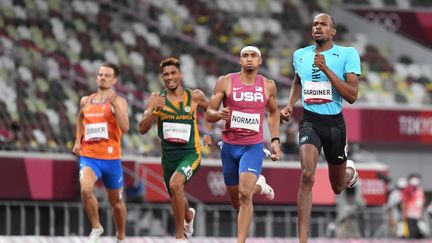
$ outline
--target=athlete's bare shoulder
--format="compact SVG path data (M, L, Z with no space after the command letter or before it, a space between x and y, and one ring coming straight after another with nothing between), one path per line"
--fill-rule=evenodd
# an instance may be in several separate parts
M220 76L217 81L218 83L223 84L229 83L231 80L231 74L227 74Z
M198 89L194 89L193 91L192 89L192 101L197 104L197 106L203 109L204 110L206 110L208 106L208 101L207 97L202 90Z
M266 91L266 93L268 97L272 96L276 94L276 85L275 81L271 79L266 79L268 78L264 77L264 87Z
M128 104L127 103L127 99L122 96L118 95L117 94L117 99L121 100L120 101L120 102Z
M201 99L206 97L203 91L199 89L196 89L192 90L192 98L195 99Z
M80 100L80 106L81 108L85 106L86 103L89 98L89 96L82 96Z
M220 80L230 80L231 78L231 73L223 75L222 75L217 79Z
M219 92L228 93L231 88L231 74L228 74L220 76L216 83L214 92Z
M274 80L266 78L267 77L263 77L264 79L264 85L268 87L274 86L275 88L276 86L276 84Z

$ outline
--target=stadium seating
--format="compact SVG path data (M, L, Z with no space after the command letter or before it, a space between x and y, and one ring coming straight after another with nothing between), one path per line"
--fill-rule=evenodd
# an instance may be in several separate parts
M294 50L310 43L310 17L313 11L329 6L324 0L319 6L314 0L305 4L300 1L249 1L245 6L244 1L172 0L124 1L120 4L114 1L50 0L27 1L23 0L3 0L0 7L0 150L68 152L72 149L74 138L74 125L80 97L95 91L95 73L100 64L106 60L118 63L122 69L121 83L115 88L130 102L131 131L123 137L124 151L129 154L156 155L161 154L155 129L145 136L138 135L137 122L148 94L161 88L158 65L162 58L171 55L178 56L183 63L184 81L187 87L202 89L209 97L218 75L238 70L237 55L242 46L250 44L258 45L264 53L264 73L277 81L286 80L293 76L291 58ZM409 57L402 57L396 62L389 60L386 50L375 47L364 35L350 33L343 24L338 24L338 43L355 45L362 57L364 74L360 83L360 103L371 104L379 103L391 105L402 104L417 105L432 104L432 72L429 66L411 62ZM289 90L287 83L279 82L278 94L283 102ZM205 151L205 156L217 156L215 147ZM423 6L431 1L413 1L412 6ZM347 1L350 4L371 4L370 1ZM398 5L401 1L381 1L386 5Z

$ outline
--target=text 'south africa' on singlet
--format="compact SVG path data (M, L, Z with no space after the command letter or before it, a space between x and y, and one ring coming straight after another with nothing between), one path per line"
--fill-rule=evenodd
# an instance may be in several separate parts
M83 110L83 130L82 147L80 155L92 158L101 159L120 159L121 155L121 137L122 133L117 123L115 115L111 110L111 105L108 100L97 104L93 100L95 94L91 94L87 100Z
M194 149L200 152L200 140L195 117L195 106L192 106L192 93L190 89L185 89L183 95L183 100L179 102L170 102L166 97L165 101L165 105L161 111L157 112L157 116L158 136L160 137L163 151L169 151L183 149ZM163 90L159 93L167 97L167 90Z
M316 54L316 47L313 45L295 51L293 57L293 63L296 74L300 77L302 88L302 101L305 109L319 114L328 115L332 115L340 113L342 109L342 97L325 74L314 64L314 58ZM333 44L332 48L321 53L325 58L326 65L337 75L339 79L344 80L347 73L353 73L357 75L361 74L360 58L358 52L352 47L345 47Z
M224 131L223 129L222 137L223 141L231 144L246 145L261 143L263 142L263 126L265 109L268 99L265 93L264 82L264 77L261 75L257 75L255 83L251 85L243 84L240 79L240 73L231 73L231 91L224 101L224 107L229 107L231 117L226 123Z

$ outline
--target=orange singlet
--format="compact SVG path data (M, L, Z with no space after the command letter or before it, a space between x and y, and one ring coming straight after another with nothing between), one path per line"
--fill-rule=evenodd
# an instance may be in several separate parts
M87 100L83 110L83 136L81 140L82 146L80 154L82 156L99 159L120 159L121 155L121 147L120 145L122 132L117 123L115 115L111 110L111 105L108 100L101 103L93 103L94 94L91 94Z

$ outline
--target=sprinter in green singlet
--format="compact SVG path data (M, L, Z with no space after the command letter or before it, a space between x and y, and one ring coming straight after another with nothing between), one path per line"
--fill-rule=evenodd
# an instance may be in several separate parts
M161 78L164 83L166 88L157 93L152 93L148 101L147 106L139 123L139 130L141 134L146 134L151 128L155 117L157 121L158 135L161 139L162 151L162 164L165 184L171 197L171 201L176 229L176 242L186 242L185 239L191 237L193 233L193 226L195 211L193 208L189 208L189 204L184 195L184 185L197 171L200 165L201 159L201 151L200 138L197 125L196 110L200 108L205 111L208 106L208 100L202 91L198 89L192 90L183 87L182 82L182 73L180 69L180 61L175 58L171 57L163 60L160 64ZM211 142L210 136L204 135L204 145L209 145ZM206 122L206 129L211 129L211 125Z

